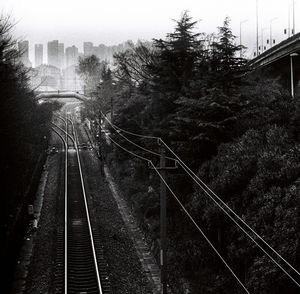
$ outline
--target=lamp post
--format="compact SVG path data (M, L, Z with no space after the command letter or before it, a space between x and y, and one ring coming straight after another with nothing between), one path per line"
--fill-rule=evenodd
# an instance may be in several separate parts
M258 38L258 0L256 0L256 53L257 57L259 55L259 51Z
M298 55L298 53L293 53L291 54L290 55L290 62L291 78L291 95L293 99L294 97L294 84L293 69L293 57L299 56Z
M293 0L293 5L292 3L293 9L293 28L292 35L296 34L295 33L295 1Z
M276 16L274 19L273 17L270 21L270 47L272 47L272 42L273 44L272 40L273 42L272 37L272 22L278 18Z
M242 32L241 28L243 23L247 22L249 20L245 19L247 20L240 21L240 59L242 56Z
M264 46L263 37L263 33L266 29L267 28L262 28L261 33L261 43L262 41L261 45L262 49L261 47L262 54L264 50L263 44Z

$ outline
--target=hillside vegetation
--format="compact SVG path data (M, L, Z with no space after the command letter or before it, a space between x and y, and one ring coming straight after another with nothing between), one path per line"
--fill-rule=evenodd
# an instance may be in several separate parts
M247 66L247 60L240 56L241 47L236 44L236 38L230 29L230 19L226 18L216 34L210 35L195 32L198 25L186 12L175 24L174 32L168 34L165 39L154 39L152 44L140 42L129 50L115 55L116 69L112 74L102 63L102 70L98 71L101 81L94 90L94 97L82 114L96 121L100 111L109 112L112 104L114 113L114 124L128 131L144 135L161 137L200 178L232 209L275 250L296 268L300 269L299 248L300 148L299 135L300 113L299 99L292 99L289 93L282 87L280 78L274 78L266 72L253 72ZM298 293L298 288L292 280L231 220L181 167L167 172L167 182L208 238L251 293ZM175 293L243 293L241 287L175 201L170 193L167 202L168 226L168 281ZM108 162L112 165L124 193L139 219L159 260L159 178L142 160L115 146L107 156ZM159 158L144 151L131 144L111 127L112 137L118 144L134 153L152 160L158 166ZM158 141L124 134L135 143L159 153ZM290 274L290 269L263 244L264 249ZM252 233L253 239L262 244ZM167 165L175 165L170 160Z

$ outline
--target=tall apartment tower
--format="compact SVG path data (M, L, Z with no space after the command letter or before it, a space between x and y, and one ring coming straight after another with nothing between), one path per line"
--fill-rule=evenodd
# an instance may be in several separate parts
M83 43L84 51L84 56L89 56L93 54L95 54L94 49L93 43L91 42L85 42Z
M65 67L65 58L64 47L64 43L58 43L58 60L59 68L61 69Z
M74 46L68 47L66 49L66 54L65 52L66 58L66 67L68 68L70 66L77 64L78 60L78 49L77 47L73 45Z
M58 53L59 52L58 45L59 44L58 40L52 40L54 41L49 41L47 45L48 53L47 51L48 59L48 65L49 65L56 66L54 67L60 68L59 64L59 60Z
M21 54L20 59L20 60L25 66L30 67L31 67L31 63L29 59L29 41L25 40L26 41L22 41L18 42L18 49Z
M35 44L35 67L37 67L41 65L42 63L43 65L43 45L41 44Z

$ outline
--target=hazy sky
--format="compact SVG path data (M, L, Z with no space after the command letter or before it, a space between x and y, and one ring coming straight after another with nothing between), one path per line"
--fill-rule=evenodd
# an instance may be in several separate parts
M65 43L65 46L76 45L82 52L82 41L91 41L96 44L103 43L108 45L117 44L130 39L134 42L138 39L150 40L154 38L164 38L167 32L172 32L174 25L173 19L178 19L184 10L188 10L195 20L201 20L198 24L198 29L207 33L216 32L218 26L222 25L225 15L232 19L231 26L235 35L240 36L240 22L247 19L248 21L242 24L242 41L249 48L249 52L252 53L256 45L256 0L130 0L32 0L1 0L2 13L12 15L17 24L13 36L29 40L31 49L35 43L47 43L47 41L57 39ZM259 16L259 36L263 28L263 35L265 40L270 36L270 19L277 17L272 23L273 38L278 42L287 37L282 31L288 27L288 12L293 0L258 0ZM300 18L300 0L295 0L295 19ZM300 31L300 23L296 22L296 32ZM291 8L291 27L292 25L292 6Z

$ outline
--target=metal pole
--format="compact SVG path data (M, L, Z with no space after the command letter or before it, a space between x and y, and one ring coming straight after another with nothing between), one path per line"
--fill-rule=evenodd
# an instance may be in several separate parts
M104 175L104 167L103 156L102 139L102 133L101 120L102 116L100 110L99 113L98 118L99 122L98 133L99 131L98 140L98 150L100 163L100 167L101 175Z
M270 22L270 49L272 46L272 19Z
M277 18L272 18L270 21L270 46L271 48L273 44L272 33L272 22L278 18L276 17Z
M257 57L259 52L258 47L259 47L258 44L258 0L256 0L256 41L257 53Z
M290 25L290 11L291 5L289 5L288 14L288 37L290 37L290 30L291 32Z
M293 77L293 57L294 56L290 55L290 61L291 77L291 95L293 99L294 97L294 92Z
M113 110L113 98L111 95L111 102L110 100L111 104L111 123L113 123L113 115L114 117Z
M292 35L296 34L295 33L295 1L293 0L293 31Z
M162 179L160 181L160 237L161 241L160 248L160 256L161 274L162 294L167 294L166 271L166 186ZM161 152L160 161L160 173L162 178L165 179L165 172L166 174L165 167L165 149L163 145L161 145L160 148L160 154Z
M263 38L263 33L266 28L262 28L261 33L262 31L261 36L261 43L262 41L261 46L262 46L261 50L263 53L264 49L264 45Z

